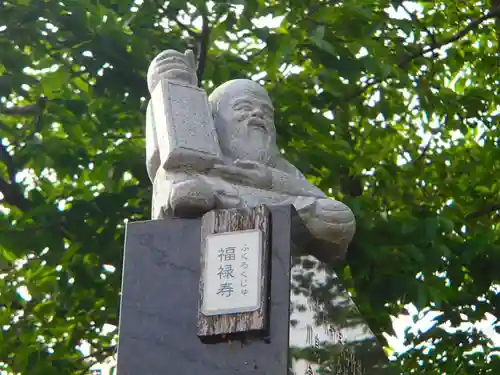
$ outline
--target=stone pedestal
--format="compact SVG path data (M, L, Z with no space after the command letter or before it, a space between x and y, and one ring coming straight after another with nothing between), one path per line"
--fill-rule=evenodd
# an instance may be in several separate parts
M193 375L197 374L210 375L283 375L287 374L288 359L290 286L290 257L292 245L291 231L294 214L292 206L284 206L272 210L272 271L269 341L258 340L244 343L235 341L229 343L203 344L197 336L198 285L200 276L200 249L201 219L172 219L130 223L127 226L123 275L117 372L121 375Z
M391 369L381 347L364 321L330 265L321 262L305 253L314 253L313 242L292 206L271 206L271 264L269 336L265 339L225 342L214 344L202 343L197 334L197 317L199 293L200 263L201 219L170 219L131 223L127 224L123 274L117 369L118 375L308 375L324 374L333 375L398 375L399 371Z

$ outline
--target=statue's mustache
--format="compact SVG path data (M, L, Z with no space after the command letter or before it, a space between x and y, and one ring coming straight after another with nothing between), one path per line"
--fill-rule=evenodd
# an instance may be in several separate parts
M260 118L254 117L252 117L245 121L246 126L251 127L259 128L260 129L267 133L269 132L268 125L266 121Z

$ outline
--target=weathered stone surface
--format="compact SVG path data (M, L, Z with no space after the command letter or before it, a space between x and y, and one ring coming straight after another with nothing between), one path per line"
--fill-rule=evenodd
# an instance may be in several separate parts
M153 183L160 168L170 171L181 170L194 170L203 171L212 167L217 163L222 163L222 156L208 102L205 91L197 87L196 69L191 50L184 54L169 49L156 57L148 69L148 86L152 97L148 104L146 120L146 163L149 177Z
M222 161L222 156L217 139L214 124L209 109L206 93L195 86L185 83L164 79L157 83L151 98L153 121L159 147L160 164L167 170L174 170L179 168L188 169L197 169L205 170Z
M196 76L191 55L172 51L165 51L152 62L148 75L148 84L153 96L152 114L148 118L147 127L156 131L147 130L147 162L148 172L153 181L153 219L169 217L196 217L216 208L255 207L264 204L284 205L293 204L311 232L316 238L330 243L332 257L342 257L355 232L355 221L353 213L345 204L327 197L324 193L308 182L301 172L283 158L276 145L276 131L274 123L274 109L270 98L262 86L250 80L240 79L227 82L215 89L208 99L208 105L202 100L203 90L193 86ZM212 142L215 136L218 145Z

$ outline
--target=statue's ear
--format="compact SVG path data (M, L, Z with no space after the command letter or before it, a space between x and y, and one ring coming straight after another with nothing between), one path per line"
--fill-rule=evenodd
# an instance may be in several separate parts
M215 101L209 96L208 99L208 103L211 114L214 121L215 123L215 120L218 114L218 103Z
M215 112L212 112L213 121L215 130L219 138L220 138L221 134L221 128L223 128L222 124L221 123L222 120L218 113L214 111Z

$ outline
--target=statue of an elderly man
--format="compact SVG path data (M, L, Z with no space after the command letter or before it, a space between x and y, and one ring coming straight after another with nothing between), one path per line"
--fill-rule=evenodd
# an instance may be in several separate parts
M225 83L215 89L208 99L207 112L212 118L203 125L212 126L217 149L216 157L203 157L209 153L200 152L199 162L186 163L176 162L170 165L160 160L159 153L163 146L155 131L163 117L155 115L157 101L152 100L153 105L148 107L147 127L148 159L148 171L153 184L153 220L170 216L186 217L199 216L213 209L247 206L293 204L311 233L316 238L330 243L333 257L342 257L355 232L355 220L352 211L344 204L328 197L305 178L302 173L281 155L276 144L276 131L273 118L274 110L271 100L263 87L255 82L247 79L237 79ZM184 54L169 50L156 57L148 71L148 84L152 94L161 79L177 83L159 99L185 104L170 110L178 115L176 121L173 116L165 120L179 124L166 124L167 133L178 132L179 127L189 121L177 112L195 113L202 112L199 102L200 89L194 85L197 81L194 60L190 51ZM198 104L191 107L188 99L191 92ZM176 90L183 90L187 93L176 95ZM207 133L210 129L199 129L194 130Z

